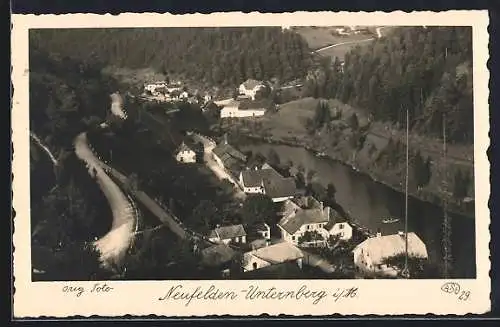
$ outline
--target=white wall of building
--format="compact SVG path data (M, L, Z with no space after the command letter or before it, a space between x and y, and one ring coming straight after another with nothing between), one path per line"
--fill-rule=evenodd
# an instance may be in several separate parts
M195 163L196 161L196 153L193 151L181 151L176 154L176 159L178 162L189 163Z
M361 272L368 275L381 276L393 277L397 276L397 270L392 267L388 267L388 266L379 262L373 262L369 255L369 251L367 251L362 247L358 247L353 250L353 255L354 263L357 269Z
M306 231L316 231L321 234L319 235L325 235L323 226L325 226L326 222L323 223L307 224L302 225L300 229L296 231L293 235L289 233L280 226L278 225L280 229L281 233L281 237L282 239L295 245L299 244L298 243L299 238L303 236Z
M244 272L245 271L251 271L257 269L263 268L271 265L270 263L255 256L254 255L246 254L247 260L246 264L242 267Z
M346 222L342 222L344 223L337 223L330 229L329 233L330 235L339 236L341 240L342 240L346 241L351 239L353 231L352 226L348 223Z
M257 117L264 116L265 112L265 109L247 110L239 110L238 107L232 106L227 106L229 107L224 107L220 112L220 117L223 118L240 118Z

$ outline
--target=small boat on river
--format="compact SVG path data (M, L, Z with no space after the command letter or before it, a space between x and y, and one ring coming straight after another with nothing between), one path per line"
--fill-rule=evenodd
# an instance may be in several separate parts
M382 223L387 224L395 223L399 221L401 219L395 218L386 218L382 220Z

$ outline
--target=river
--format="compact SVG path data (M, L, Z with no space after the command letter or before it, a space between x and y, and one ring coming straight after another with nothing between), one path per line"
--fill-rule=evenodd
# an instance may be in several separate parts
M357 222L373 231L380 229L383 235L393 233L404 230L405 200L403 194L373 180L369 177L354 171L349 167L338 162L325 158L318 158L310 152L302 148L283 145L273 145L265 143L244 144L240 148L244 151L250 150L255 153L259 152L266 156L271 148L277 152L282 162L292 161L295 167L302 165L306 170L313 169L316 173L315 180L325 186L329 183L333 183L336 188L336 200ZM442 233L443 211L440 207L410 197L408 208L408 230L416 233L426 243L430 260L438 265L442 264ZM452 220L452 251L454 263L453 268L453 278L475 278L476 274L475 263L475 220L469 217L448 213ZM387 224L382 223L382 219L388 217L400 218L399 222Z

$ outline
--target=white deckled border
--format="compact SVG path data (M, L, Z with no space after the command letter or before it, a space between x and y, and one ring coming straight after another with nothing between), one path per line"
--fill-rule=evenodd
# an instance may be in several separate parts
M12 120L14 150L13 169L13 205L16 212L14 240L14 273L15 279L14 316L19 318L45 316L56 317L102 315L100 316L143 315L155 314L162 316L251 315L266 313L272 315L285 314L289 315L372 314L451 314L484 313L490 309L490 288L489 233L490 213L488 208L489 188L489 163L486 153L489 143L489 119L488 90L489 72L486 65L488 57L488 12L483 11L416 12L407 13L401 11L392 13L302 12L275 14L249 13L223 13L178 15L145 13L141 14L129 13L117 15L77 14L55 15L12 15L12 48L13 68L12 77L14 86ZM416 25L473 26L475 163L476 243L477 278L473 280L456 280L463 288L471 291L470 300L461 302L440 290L443 280L310 280L303 281L283 280L249 281L186 281L110 282L114 292L97 296L89 294L78 297L61 292L64 285L77 285L90 288L93 282L66 283L62 282L31 282L29 163L29 132L28 29L34 28L182 27L207 26L309 26L354 25ZM255 284L262 288L272 287L294 290L305 284L311 289L326 289L333 292L338 288L357 286L359 290L357 298L335 302L330 298L312 306L311 301L277 300L246 301L241 294L236 300L210 301L194 301L187 307L183 301L157 301L170 287L179 284L190 290L200 286L206 289L212 284L226 290L239 290Z

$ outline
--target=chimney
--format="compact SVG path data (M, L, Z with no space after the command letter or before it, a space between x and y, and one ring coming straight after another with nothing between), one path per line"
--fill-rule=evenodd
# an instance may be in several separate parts
M324 209L323 201L320 201L320 210L323 211Z
M225 133L224 136L224 144L227 145L228 144L227 133Z
M326 206L323 211L323 213L326 219L329 220L330 216L330 209L332 209L328 206Z
M380 228L377 229L376 237L381 237L382 235Z
M305 197L304 198L304 204L305 208L309 208L309 197L307 196Z
M405 233L402 231L398 231L398 235L402 237L404 237Z

